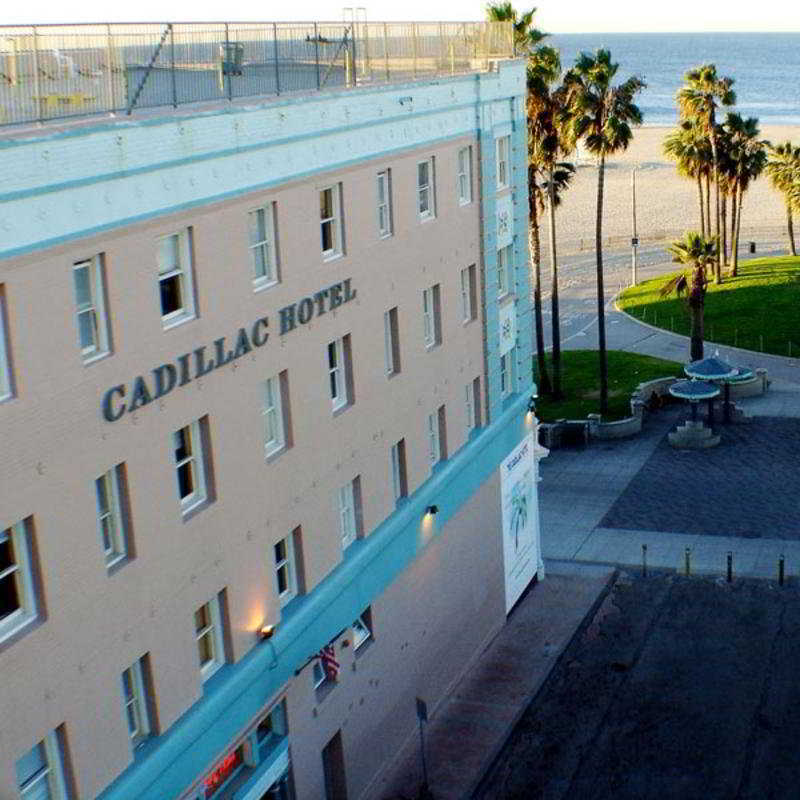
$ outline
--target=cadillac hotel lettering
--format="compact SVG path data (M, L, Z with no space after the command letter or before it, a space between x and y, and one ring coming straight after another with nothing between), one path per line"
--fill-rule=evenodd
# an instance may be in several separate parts
M163 364L151 370L151 379L139 374L133 381L130 393L125 383L112 387L105 392L101 403L102 415L109 423L118 420L127 412L133 412L170 392L227 364L266 344L269 337L268 327L269 319L266 315L256 320L249 328L241 327L235 337L235 344L232 348L226 347L226 337L217 338L211 346L201 346L176 358L174 363ZM307 323L315 316L320 316L356 298L356 290L351 287L351 278L332 285L279 310L280 329L278 334L282 336L299 326Z

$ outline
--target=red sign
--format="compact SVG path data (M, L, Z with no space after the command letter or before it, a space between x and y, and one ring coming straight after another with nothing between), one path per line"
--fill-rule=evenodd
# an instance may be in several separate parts
M228 754L216 767L204 781L205 791L204 798L211 798L242 762L242 748L241 746L234 751Z

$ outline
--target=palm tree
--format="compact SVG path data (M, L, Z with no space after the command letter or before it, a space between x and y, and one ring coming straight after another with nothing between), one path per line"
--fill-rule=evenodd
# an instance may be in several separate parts
M565 108L563 118L574 141L584 139L586 149L598 158L598 177L595 245L596 253L598 325L598 335L600 366L600 412L608 413L608 375L605 331L602 240L603 194L605 162L606 157L626 149L632 138L631 124L639 124L643 121L641 111L633 102L635 94L646 86L644 80L635 76L614 87L612 81L618 69L618 64L612 62L610 51L601 48L593 55L581 52L574 67L567 72L564 79Z
M738 268L738 246L741 222L741 214L743 197L751 182L757 179L767 165L766 142L759 140L760 131L757 118L743 119L738 113L728 113L725 124L730 142L729 158L731 165L732 214L732 266L730 275L736 277Z
M679 273L668 281L662 288L660 293L663 298L675 290L679 295L688 290L687 300L690 313L690 361L703 359L704 319L704 301L707 288L706 268L709 263L714 263L717 255L716 238L703 236L695 231L686 232L684 239L675 241L668 247L674 262L693 265L689 275L683 272Z
M532 26L536 8L532 8L528 11L520 14L513 7L511 2L504 2L500 3L489 3L486 8L488 20L492 22L513 22L515 52L519 56L529 56L533 51L548 34L542 32Z
M684 77L687 85L679 90L677 99L682 118L687 119L696 119L703 127L711 145L715 193L715 219L714 232L719 242L720 232L720 208L716 118L718 103L727 106L735 104L736 97L732 87L734 80L728 77L718 77L715 64L704 64L688 71ZM715 263L715 282L721 283L721 267L719 253L717 249L717 259Z
M793 184L800 180L800 147L793 146L790 140L784 143L776 145L768 145L770 156L766 169L772 184L777 190L783 194L787 213L787 229L791 255L796 257L797 253L794 238L792 208L790 196Z
M541 187L546 193L549 216L549 234L551 269L551 281L553 397L561 398L561 358L557 255L556 242L555 209L560 203L562 193L567 187L575 171L573 164L557 160L572 149L574 145L565 138L566 132L560 120L564 91L552 89L552 84L558 79L561 70L560 57L555 49L548 47L539 47L528 62L527 109L530 138L529 143L529 160L542 175Z
M696 180L698 190L701 232L703 236L710 233L710 219L705 212L709 205L707 191L712 162L710 146L704 133L694 120L682 120L676 130L666 136L663 145L664 154L676 161L679 174ZM704 197L703 181L705 177L706 193ZM706 223L708 220L708 232Z

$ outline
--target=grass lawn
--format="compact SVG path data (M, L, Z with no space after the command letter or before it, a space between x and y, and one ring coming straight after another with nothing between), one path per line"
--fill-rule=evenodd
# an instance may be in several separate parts
M705 341L712 342L785 356L800 357L800 257L788 256L748 260L740 263L737 278L725 277L719 287L710 281L705 300ZM685 298L659 298L659 291L669 276L661 276L625 290L619 300L619 308L653 325L687 335L689 331L689 321Z
M591 350L562 351L562 387L566 398L560 402L555 402L542 394L536 402L538 419L543 422L551 422L557 419L583 419L590 413L599 413L599 356L597 351ZM607 422L630 416L630 395L639 383L661 377L682 375L682 364L649 356L618 351L608 351L609 395L609 413L603 417ZM548 353L548 372L552 375L550 357Z

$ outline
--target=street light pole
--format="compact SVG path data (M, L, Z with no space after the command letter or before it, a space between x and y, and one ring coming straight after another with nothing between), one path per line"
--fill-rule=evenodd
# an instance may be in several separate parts
M635 177L638 166L634 166L631 172L632 206L632 223L633 233L631 242L632 246L632 281L631 285L635 286L637 282L637 254L638 240L637 231L636 208L636 182Z

